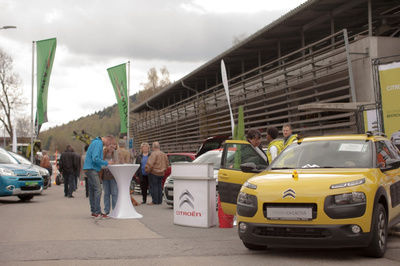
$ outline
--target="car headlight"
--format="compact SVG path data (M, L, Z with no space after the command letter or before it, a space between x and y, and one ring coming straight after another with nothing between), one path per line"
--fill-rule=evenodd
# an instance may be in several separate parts
M39 173L40 173L41 176L44 176L49 175L49 171L46 169L40 169Z
M249 205L254 206L258 205L256 204L257 200L256 196L248 194L244 192L240 192L237 200L238 204Z
M257 197L253 195L248 194L244 192L240 192L238 196L237 203L237 211L238 215L246 217L253 217L256 213L258 209L257 201Z
M13 171L5 168L0 168L0 175L3 176L13 176L15 175Z
M250 183L247 181L244 183L244 187L251 189L257 189L257 185Z
M343 205L350 204L363 203L366 201L366 197L364 193L362 192L350 192L352 193L347 193L336 195L334 195L334 201L336 205Z
M361 178L363 179L360 179L348 182L337 184L332 185L331 184L330 189L336 189L355 186L361 185L365 183L365 178Z

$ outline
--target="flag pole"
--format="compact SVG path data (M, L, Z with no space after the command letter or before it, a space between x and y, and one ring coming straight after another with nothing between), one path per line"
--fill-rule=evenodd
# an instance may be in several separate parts
M34 59L35 41L33 41L32 44L32 80L31 99L31 135L30 154L30 160L33 164L33 137L34 131L33 112L34 94Z
M129 115L130 97L129 98L130 92L130 61L128 61L128 71L127 88L127 120L127 143L129 146Z

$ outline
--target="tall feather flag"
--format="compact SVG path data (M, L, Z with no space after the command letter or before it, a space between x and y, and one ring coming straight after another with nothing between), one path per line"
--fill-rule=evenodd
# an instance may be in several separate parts
M127 133L128 117L128 101L127 84L126 63L125 63L107 69L111 82L112 83L117 100L119 110L120 118L120 133Z
M40 128L42 124L48 121L47 112L47 108L48 90L53 63L55 56L57 42L55 37L51 39L43 40L36 42L37 57L37 110L36 114L35 125L38 129L37 134L39 134Z

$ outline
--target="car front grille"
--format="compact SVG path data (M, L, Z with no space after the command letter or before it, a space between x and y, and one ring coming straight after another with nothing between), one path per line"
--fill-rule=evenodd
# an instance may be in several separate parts
M17 180L22 181L40 181L43 179L39 177L40 178L20 178Z
M173 196L168 195L168 191L174 191L172 190L174 189L165 187L164 190L165 195L166 199L173 201L171 200L173 200Z
M255 227L253 231L254 234L259 236L278 237L302 238L325 238L331 236L331 234L329 230L322 228L315 228L293 227L272 227Z
M21 187L21 190L24 191L29 191L40 190L40 186L36 185L34 186L25 186Z

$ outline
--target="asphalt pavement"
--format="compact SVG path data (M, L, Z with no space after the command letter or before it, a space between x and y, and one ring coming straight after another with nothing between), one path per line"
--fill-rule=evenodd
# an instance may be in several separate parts
M89 202L84 193L84 187L80 185L73 198L65 198L62 186L54 185L35 198L30 202L20 202L17 197L8 197L0 198L0 265L292 265L400 265L400 232L391 232L385 257L380 259L364 258L357 249L270 249L259 252L247 250L238 237L236 228L197 228L173 225L173 209L166 205L140 205L135 209L144 216L140 219L95 219L90 216ZM141 202L141 195L135 195L136 201Z

